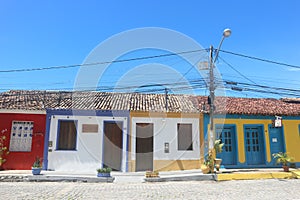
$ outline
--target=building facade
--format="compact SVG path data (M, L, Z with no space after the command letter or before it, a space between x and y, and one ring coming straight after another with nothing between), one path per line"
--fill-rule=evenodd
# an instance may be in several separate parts
M223 152L216 156L222 158L222 163L225 168L244 168L281 167L275 164L272 154L280 152L287 152L289 156L293 157L295 166L300 166L300 132L299 128L300 124L300 103L287 101L286 100L245 98L231 98L227 97L225 101L223 97L216 101L216 114L214 117L214 128L217 139L220 139L224 143ZM207 137L209 126L209 113L204 114L205 138ZM203 97L200 97L203 103Z
M152 170L166 171L171 170L199 169L208 151L207 135L210 127L208 98L204 96L128 93L78 92L33 91L10 91L1 94L0 103L0 130L6 139L4 143L10 151L6 158L6 162L2 165L2 169L30 169L35 157L43 157L43 166L45 170L72 171L83 171L94 172L97 167L109 167L116 171L129 172ZM221 139L224 144L223 152L216 156L222 158L224 168L248 168L277 167L271 154L279 152L286 152L294 158L295 165L299 167L300 159L300 101L296 99L272 99L221 97L217 97L215 102L214 121L214 129L217 138Z
M127 160L128 154L128 129L129 111L107 111L99 110L95 111L81 110L55 110L47 109L47 128L45 140L44 159L45 169L49 170L68 171L95 171L95 169L102 167L109 167L117 171L128 172L128 164Z
M43 156L44 143L45 129L45 123L46 115L44 111L8 110L4 109L0 109L0 124L1 138L6 137L2 142L3 146L7 148L9 154L4 153L1 157L6 160L2 165L1 168L7 170L13 169L26 170L31 169L31 167L36 158L37 157L42 158Z

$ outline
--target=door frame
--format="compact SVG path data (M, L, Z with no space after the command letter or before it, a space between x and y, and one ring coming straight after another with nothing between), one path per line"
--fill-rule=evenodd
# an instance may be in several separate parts
M244 148L245 160L245 164L248 166L259 166L266 165L267 163L267 158L266 160L267 156L266 145L265 130L266 131L264 127L264 124L244 124L243 127L243 132ZM263 145L262 143L263 148L264 148L262 152L264 157L263 157L262 161L263 160L262 164L252 165L254 164L248 164L247 154L246 147L246 138L245 129L248 128L253 128L256 127L261 127L262 133L262 139Z
M283 126L279 127L281 129L281 133L282 141L283 152L286 152L286 146L285 139L284 130L284 126L282 125ZM270 128L274 127L271 125L273 124L269 124L268 127L269 138L270 150L270 157L271 159L269 163L272 163L273 157L272 158L271 143L270 132Z
M135 169L134 171L137 172L137 151L136 153L137 149L137 133L136 128L137 130L137 124L143 123L148 124L152 124L153 129L152 136L153 140L152 138L152 168L154 171L154 156L155 148L154 150L155 142L155 136L154 138L155 132L155 123L152 121L137 121L135 122L134 123L134 134L135 132L134 139L135 139L133 143L134 143L134 153L133 151L135 160L134 170Z
M104 165L104 157L105 151L104 153L105 137L105 131L104 133L105 127L105 123L118 123L118 122L122 123L122 129L121 127L122 135L122 142L121 157L121 161L120 172L124 171L123 170L123 166L124 162L127 162L125 161L124 160L124 154L123 156L124 148L124 124L125 122L121 120L103 120L102 135L102 158L101 167L105 166ZM125 147L126 149L126 146ZM126 157L125 158L126 160Z
M238 147L237 128L236 124L215 124L215 131L217 127L222 127L222 131L223 129L223 127L232 127L232 128L234 132L234 141L233 141L235 146L235 150L234 157L235 155L234 164L232 165L225 165L228 166L234 166L238 165L239 162L238 157ZM218 139L217 136L216 138Z

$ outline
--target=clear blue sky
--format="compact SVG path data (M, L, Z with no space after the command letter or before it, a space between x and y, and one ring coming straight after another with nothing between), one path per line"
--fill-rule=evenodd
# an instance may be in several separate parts
M171 29L182 33L194 39L205 48L209 48L211 44L217 47L222 35L222 31L226 28L231 28L232 36L224 41L222 49L229 51L294 65L300 66L300 28L299 24L300 14L300 1L296 0L284 1L280 0L264 1L260 0L244 1L174 1L168 0L160 1L156 0L148 1L133 0L129 1L75 1L67 0L39 1L35 0L23 1L12 0L0 2L0 70L45 67L76 64L83 63L88 54L100 43L113 35L130 29L146 27L159 27ZM300 89L300 70L292 68L247 59L220 52L220 57L244 75L256 83L271 86ZM53 89L72 88L80 67L67 69L12 73L0 73L0 90L17 89ZM217 65L222 74L224 79L232 80L249 83L249 81L239 75L220 59ZM228 95L243 96L271 96L267 94L240 92L229 92ZM107 79L118 80L117 74L107 74ZM152 55L139 53L131 56L145 56ZM165 60L154 60L166 64L170 64ZM185 78L191 79L196 78L191 74ZM107 61L103 57L98 61Z

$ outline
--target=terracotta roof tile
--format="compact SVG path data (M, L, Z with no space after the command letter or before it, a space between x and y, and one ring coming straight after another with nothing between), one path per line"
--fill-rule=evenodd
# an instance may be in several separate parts
M97 92L70 92L48 91L15 91L13 90L5 93L0 93L0 108L5 109L14 109L37 110L43 110L47 108L54 109L74 109L97 110L120 110L143 111L164 112L166 106L164 94L152 94L130 93L119 93ZM196 104L192 103L188 97L184 95L168 95L168 112L197 112Z
M280 115L293 116L300 115L300 101L298 102L292 101L294 102L275 99L265 98L249 98L227 97L216 97L215 104L216 110L215 108L215 113L220 114L234 114L257 115ZM198 103L198 108L208 112L209 108L208 104L207 97L199 96L201 97L197 97ZM205 109L202 108L205 107Z
M41 91L13 90L6 92L0 93L0 109L44 110L47 108L54 109L71 109L94 110L121 110L138 111L165 112L166 108L166 96L162 94L122 93L96 92L70 92L48 91ZM216 108L214 113L225 114L265 115L300 115L300 99L291 98L278 100L279 99L248 98L226 97L216 97L215 104ZM208 98L204 96L180 95L168 94L168 112L181 112L186 113L209 112Z

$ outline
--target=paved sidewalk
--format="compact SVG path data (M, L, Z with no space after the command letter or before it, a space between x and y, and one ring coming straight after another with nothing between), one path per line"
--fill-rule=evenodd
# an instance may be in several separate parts
M102 182L129 183L154 182L181 181L207 181L242 180L265 179L284 179L299 178L300 170L292 169L290 168L291 172L283 172L281 168L274 168L270 169L223 169L219 172L215 174L203 174L200 169L198 170L173 171L161 172L159 174L159 178L145 178L145 172L111 172L112 178L100 178L96 176L96 171L95 173L89 172L82 172L84 173L76 172L52 171L42 171L40 175L32 175L31 170L10 170L0 171L0 181L13 182L11 181L19 182L23 181L40 182L87 182L91 183Z
M247 180L268 179L291 179L300 178L297 174L298 172L299 174L299 170L292 168L290 168L290 172L284 172L282 168L264 168L260 169L226 169L222 171L222 173L217 174L217 181L236 180Z

